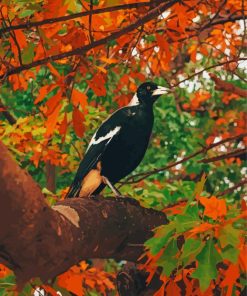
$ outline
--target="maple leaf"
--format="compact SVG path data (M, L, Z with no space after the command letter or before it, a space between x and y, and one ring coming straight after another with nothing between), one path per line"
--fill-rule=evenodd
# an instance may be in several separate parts
M198 261L198 266L191 276L193 278L198 279L200 283L200 287L202 291L205 291L208 287L212 279L216 279L217 275L217 273L216 264L221 261L221 257L215 248L214 244L213 239L209 239L200 253L196 257Z
M85 129L84 125L84 121L85 119L84 115L78 108L74 108L73 111L73 124L75 132L78 137L82 137L84 134Z
M211 198L201 197L199 199L200 203L205 207L204 211L204 215L205 215L215 220L220 217L224 217L226 215L227 211L226 203L225 200L221 199L216 198L218 197L212 196Z

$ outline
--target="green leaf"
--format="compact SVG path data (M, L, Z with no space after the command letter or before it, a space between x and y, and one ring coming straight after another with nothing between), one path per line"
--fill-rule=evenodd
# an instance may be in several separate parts
M174 233L175 229L174 223L170 223L167 225L165 225L158 229L157 233L156 231L156 236L152 238L145 242L145 246L148 247L152 255L154 255L158 254L161 249L165 246L172 235Z
M233 247L229 245L227 245L226 248L223 249L221 254L222 258L230 261L233 263L236 263L238 259L239 251L239 250L234 247Z
M198 207L196 206L189 206L186 210L186 212L182 215L177 215L175 218L176 225L176 229L177 233L181 233L193 228L200 224L201 221L198 216Z
M20 18L24 18L33 14L34 14L35 10L27 9L23 10L18 16Z
M203 173L203 174L200 181L198 182L197 183L194 191L194 195L195 197L200 196L203 190L207 177L205 173Z
M175 257L178 252L177 241L176 239L172 239L169 243L165 249L163 253L157 262L157 265L163 268L162 274L165 274L166 276L170 276L171 272L177 267L178 259L176 258Z
M24 64L31 63L33 60L34 56L34 52L35 44L33 43L29 43L28 46L23 49L22 58Z
M182 253L180 257L182 259L183 259L184 264L188 264L188 261L193 261L198 254L202 249L204 247L204 243L202 241L191 238L187 239L186 240L183 247Z
M234 227L230 224L227 224L227 225L222 228L221 227L219 238L218 238L220 242L222 248L225 248L225 246L230 245L236 248L236 247L239 242L240 230L233 228Z
M198 261L198 266L194 273L191 276L194 278L199 280L201 290L204 291L207 289L212 279L216 279L217 275L217 273L216 264L222 260L221 256L219 254L215 248L214 244L213 239L209 239L206 243L204 247L197 257L196 257Z

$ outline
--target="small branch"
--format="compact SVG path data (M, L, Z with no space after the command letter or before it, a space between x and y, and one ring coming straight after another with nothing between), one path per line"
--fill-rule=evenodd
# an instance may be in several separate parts
M137 3L125 4L109 7L102 8L83 12L55 18L46 19L41 21L33 22L27 22L23 24L10 26L0 29L0 37L3 33L10 32L15 30L24 29L29 29L32 27L36 27L36 28L43 25L56 23L58 22L62 22L86 16L96 14L100 14L102 13L115 11L127 9L133 9L141 7L150 6L151 2L140 2L142 3Z
M192 78L201 74L205 71L215 68L219 66L221 66L235 62L237 62L241 60L243 61L247 60L247 58L238 58L240 59L236 58L238 59L234 59L227 61L223 62L213 65L212 65L201 70L195 73L180 81L173 85L171 86L174 87L175 87L184 82L191 79Z
M11 75L20 73L21 71L30 69L34 67L42 65L52 61L61 60L61 59L77 55L79 56L96 47L107 44L108 42L116 39L134 30L158 16L173 5L179 1L177 0L173 0L169 2L161 4L157 7L147 13L144 17L140 18L135 22L112 34L104 38L95 41L82 47L63 53L47 57L25 65L18 67L14 67L6 71L6 73L0 76L0 80L5 78Z
M229 82L224 81L217 77L215 74L211 73L209 74L212 79L215 83L216 84L215 89L220 91L224 91L236 94L240 96L241 97L247 97L247 90L240 88L236 86Z
M225 153L215 157L203 159L197 162L203 163L207 163L214 162L221 160L230 158L245 154L247 151L247 149L245 148L243 149L238 149L234 151L227 153Z
M245 180L242 180L238 183L222 192L217 193L216 196L219 196L217 197L221 196L226 195L233 192L236 189L245 185L246 183L247 185L247 179L243 179Z
M3 109L3 111L0 111L12 126L13 125L16 123L16 118L8 111L6 105L5 107L1 100L0 99L0 109Z
M216 143L211 144L208 146L200 149L194 153L176 162L171 163L166 166L155 169L154 170L136 174L129 177L122 182L119 182L120 186L118 187L122 187L125 184L130 184L137 183L142 180L152 175L169 169L176 166L176 165L181 164L196 156L200 154L205 153L209 150L217 146L224 144L224 143L232 141L243 138L243 137L247 136L247 133L242 134L224 139Z

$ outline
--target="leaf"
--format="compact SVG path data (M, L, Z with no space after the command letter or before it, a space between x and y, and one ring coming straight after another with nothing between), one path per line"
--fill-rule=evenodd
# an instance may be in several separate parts
M234 247L233 247L229 245L227 245L223 250L222 248L222 252L221 254L222 258L227 260L233 263L236 263L238 259L239 254L239 250Z
M98 96L105 96L106 94L105 81L102 74L98 73L96 75L95 74L91 80L87 80L87 82L90 87L95 93Z
M196 257L198 261L198 266L191 276L191 277L199 280L201 290L204 291L208 288L212 279L216 279L217 277L217 273L216 264L221 261L221 257L215 248L214 244L213 239L209 239L206 243L204 247L197 257Z
M86 111L87 102L88 98L87 95L81 92L76 89L73 89L71 97L72 102L75 107L79 107L78 106L79 103L83 111Z
M57 104L55 108L51 114L50 112L47 120L46 123L46 134L44 135L48 136L52 134L53 133L57 123L58 117L60 111L62 106L61 104Z
M39 90L39 94L36 99L35 98L34 104L37 104L43 100L49 92L50 92L57 86L54 84L50 84L52 85L46 85L40 88Z
M181 256L180 257L181 259L185 259L188 260L190 256L192 261L198 254L201 250L204 245L202 241L201 240L197 240L192 238L187 238L189 239L186 239L183 247ZM187 262L186 263L187 265Z
M191 206L187 208L186 212L182 215L178 215L175 217L176 225L176 229L177 233L181 233L193 228L197 226L198 225L200 225L201 221L199 218L198 213L198 207L196 206Z
M163 226L159 229L157 231L154 237L150 239L145 242L145 246L149 248L152 255L154 255L158 254L161 249L165 246L170 238L174 232L175 231L175 227L173 223L172 222L168 224Z
M64 136L63 137L63 141L61 142L64 142L67 128L68 124L67 117L67 112L66 114L65 112L64 117L60 125L59 130L60 135Z
M220 286L221 288L228 287L227 291L226 296L230 296L234 295L232 293L233 288L236 283L238 278L239 278L240 274L238 265L234 264L231 264L228 268L225 274L225 277L223 281L221 282Z
M166 276L170 276L171 272L177 267L177 264L178 260L174 257L176 256L178 252L177 241L176 239L172 239L168 244L160 258L157 261L157 265L163 268L162 274L165 274Z
M194 195L197 199L200 196L203 190L207 177L205 173L203 173L203 174L200 181L196 183L196 186L194 191Z
M204 211L204 215L205 215L215 220L220 217L224 217L226 215L227 211L226 204L225 200L221 199L216 198L218 197L212 196L211 198L201 197L199 199L200 203L205 207Z
M219 236L218 238L220 242L222 248L224 248L228 245L230 245L235 248L236 248L239 243L240 239L240 235L241 231L237 229L236 229L230 224L228 224L223 227L220 228L219 232Z
M29 43L27 47L24 48L22 55L23 63L31 63L33 60L35 52L34 54L34 52L35 44L31 43Z
M84 115L78 108L74 108L73 111L73 117L72 115L74 129L76 134L78 137L82 137L83 136L85 131L84 122L85 120Z

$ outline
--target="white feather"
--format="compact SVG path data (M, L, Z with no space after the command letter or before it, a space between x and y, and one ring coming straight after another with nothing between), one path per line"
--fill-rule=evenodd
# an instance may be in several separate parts
M116 127L104 136L99 137L96 141L96 137L97 131L94 135L91 140L87 149L87 152L89 148L93 145L95 145L101 143L101 142L106 140L109 139L107 142L107 145L113 137L118 133L121 128L122 127L118 126Z

